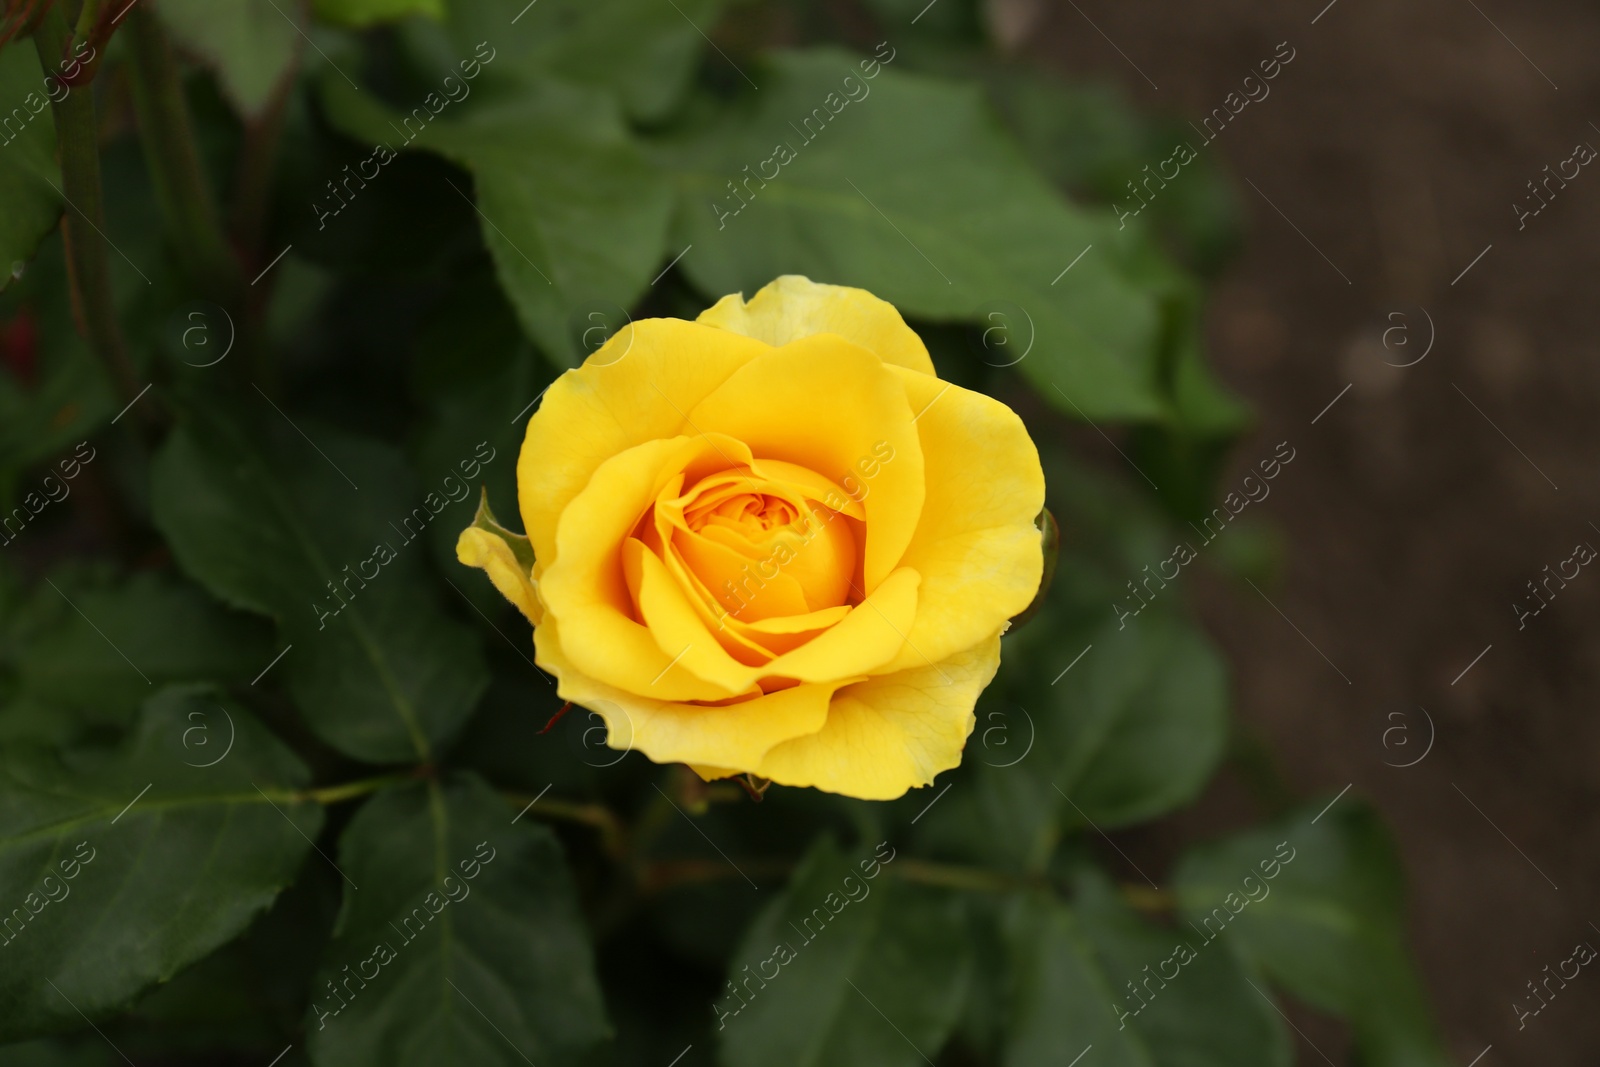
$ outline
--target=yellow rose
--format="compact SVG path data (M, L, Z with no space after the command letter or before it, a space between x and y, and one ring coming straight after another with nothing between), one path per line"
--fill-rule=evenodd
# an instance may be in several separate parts
M728 295L693 322L663 318L632 323L550 387L529 423L517 471L526 542L485 519L462 533L457 553L463 563L482 568L534 624L537 663L559 679L559 695L604 717L611 747L637 750L656 762L683 762L708 779L741 773L868 799L892 799L959 764L978 696L998 668L1001 632L1033 599L1041 578L1044 481L1036 449L1017 415L996 400L939 380L923 343L892 306L866 292L786 275L749 300Z

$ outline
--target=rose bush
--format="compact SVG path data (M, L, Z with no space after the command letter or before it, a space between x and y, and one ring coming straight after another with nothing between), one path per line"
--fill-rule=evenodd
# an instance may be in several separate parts
M1170 147L1180 116L1150 122L1100 87L1064 85L983 35L996 24L975 0L734 4L721 0L318 0L266 14L250 2L0 0L1 116L0 286L0 1065L277 1063L281 1067L662 1067L1060 1067L1286 1067L1297 1045L1278 996L1315 1009L1363 1065L1445 1067L1450 1061L1405 953L1403 868L1378 817L1354 795L1299 791L1252 743L1222 789L1272 814L1218 839L1195 803L1231 750L1228 670L1189 612L1196 568L1210 599L1245 571L1267 585L1273 569L1240 531L1125 623L1118 596L1209 511L1231 443L1251 419L1207 369L1202 284L1235 241L1223 156L1196 158L1175 192L1124 226L1112 207ZM1227 919L1239 876L1293 849L1266 902ZM1150 986L1179 929L1214 935L1227 938ZM36 499L73 450L99 457L45 512ZM1046 480L1069 536L1054 584L1055 539L1036 530ZM1122 456L1078 456L1071 422L1091 423ZM1010 409L936 376L1024 402L1043 461ZM640 318L595 353L595 321ZM1116 843L1131 831L1159 892ZM794 785L753 804L757 776ZM496 588L534 624L525 640ZM878 40L873 60L838 46Z
M1036 449L1017 415L999 401L939 379L925 346L892 306L866 292L786 275L746 300L731 294L693 320L636 321L551 386L529 423L518 466L519 503L527 542L484 518L461 534L457 557L484 570L535 626L536 662L559 679L559 695L602 715L611 747L637 750L656 762L686 762L706 779L743 773L868 799L892 799L959 764L978 696L996 672L1007 622L1033 600L1041 579L1044 481Z

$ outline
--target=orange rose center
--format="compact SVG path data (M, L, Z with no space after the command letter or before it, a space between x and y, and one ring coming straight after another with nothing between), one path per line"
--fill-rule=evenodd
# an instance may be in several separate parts
M644 547L662 558L692 600L723 630L730 620L751 625L769 619L803 617L861 602L860 507L831 481L788 463L757 460L762 472L741 465L703 475L685 489L683 476L664 489L635 530ZM827 619L816 618L817 628L832 624L838 612L830 612ZM774 652L773 642L760 641ZM791 628L789 638L802 631Z

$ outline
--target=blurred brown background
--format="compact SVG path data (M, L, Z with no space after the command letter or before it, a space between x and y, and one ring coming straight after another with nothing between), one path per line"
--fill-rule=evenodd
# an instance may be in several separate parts
M1411 936L1450 1047L1461 1063L1501 1064L1594 1062L1600 1050L1600 974L1583 972L1519 1028L1515 1004L1537 1007L1527 988L1584 940L1600 947L1594 891L1600 879L1600 728L1592 711L1600 682L1600 573L1585 567L1520 629L1513 603L1537 607L1525 584L1553 574L1581 541L1600 546L1594 472L1600 369L1593 356L1600 167L1549 185L1549 205L1520 228L1513 204L1537 206L1527 185L1560 168L1582 141L1598 147L1600 14L1580 3L1511 4L1505 0L1294 0L1222 0L1206 4L1053 0L996 4L1023 54L1075 79L1111 80L1147 109L1199 120L1286 40L1297 58L1212 143L1239 187L1250 222L1246 247L1213 295L1208 331L1214 365L1259 412L1260 432L1236 452L1241 468L1284 439L1299 453L1265 506L1289 547L1284 586L1265 590L1281 614L1244 585L1207 583L1198 608L1234 666L1241 716L1266 737L1296 791L1335 793L1348 783L1380 805L1398 837L1411 881ZM1344 1060L1343 1034L1311 1014L1299 1015L1301 1063Z

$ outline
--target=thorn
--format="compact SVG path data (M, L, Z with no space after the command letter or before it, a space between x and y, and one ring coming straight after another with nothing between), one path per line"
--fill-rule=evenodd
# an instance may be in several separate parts
M765 793L772 783L771 780L761 779L749 772L736 779L749 795L753 801L758 803L762 801Z
M570 710L573 706L571 701L567 701L562 706L548 721L545 725L539 732L539 737L549 733Z

